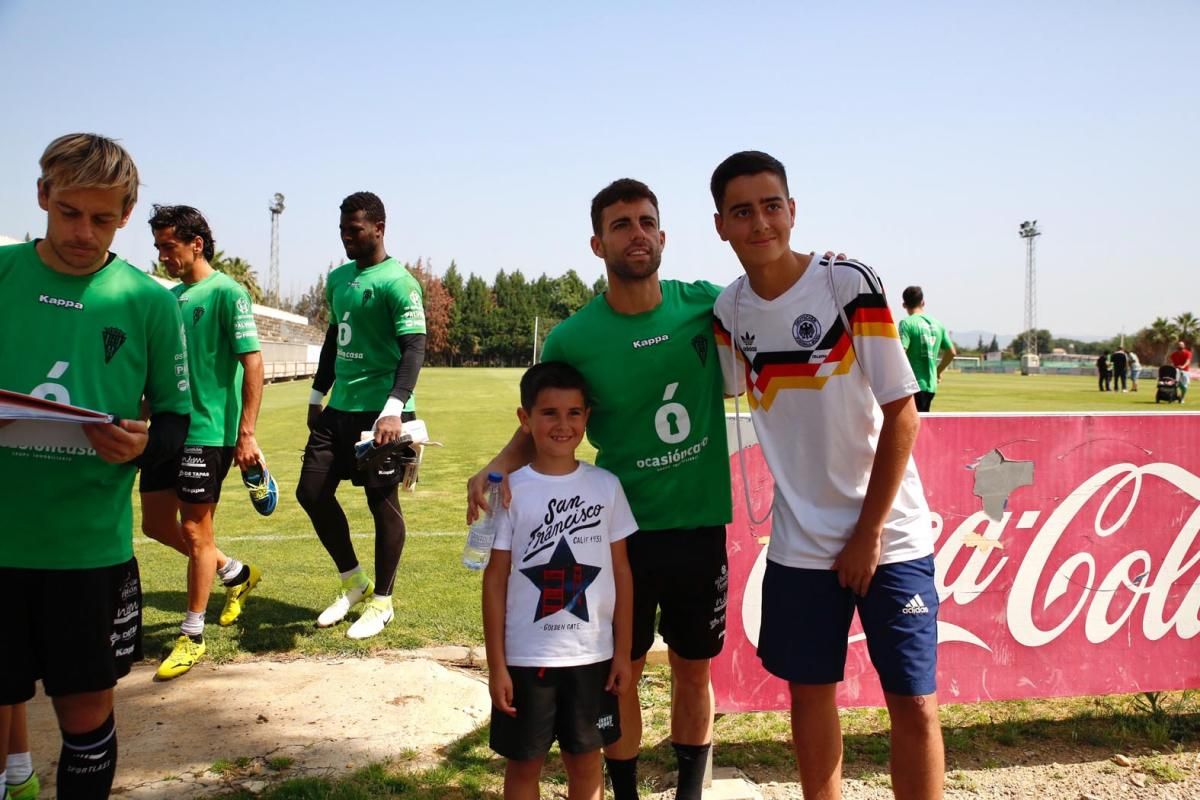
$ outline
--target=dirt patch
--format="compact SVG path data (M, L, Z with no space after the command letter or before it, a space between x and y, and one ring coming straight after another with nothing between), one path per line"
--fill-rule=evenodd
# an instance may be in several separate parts
M203 663L181 678L165 683L153 682L154 666L138 667L117 686L117 710L120 762L113 794L131 798L194 798L241 786L256 790L265 781L300 775L334 775L389 758L425 761L438 749L470 733L489 718L490 706L487 685L478 677L431 660L394 655L367 659L259 661L210 666ZM50 704L41 695L28 706L34 764L44 783L52 786L60 746L59 733ZM269 764L285 767L275 774Z

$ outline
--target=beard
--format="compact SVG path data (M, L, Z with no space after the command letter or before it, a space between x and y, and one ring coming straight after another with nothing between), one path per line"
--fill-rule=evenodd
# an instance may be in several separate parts
M609 272L616 277L629 281L638 281L648 279L657 273L661 264L662 252L658 251L651 254L650 258L644 262L635 264L631 263L622 256L617 256L610 260L606 260L606 266Z

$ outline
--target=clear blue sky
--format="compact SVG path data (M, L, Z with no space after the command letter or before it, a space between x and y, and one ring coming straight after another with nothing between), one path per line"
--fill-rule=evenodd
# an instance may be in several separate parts
M1022 327L1024 251L1016 226L1024 219L1039 219L1039 325L1059 335L1112 335L1135 330L1157 316L1200 311L1196 274L1200 262L1200 5L1194 2L820 3L262 3L99 3L0 0L0 71L6 120L0 127L0 233L16 237L45 230L35 199L36 159L52 137L80 129L120 138L138 162L144 184L138 208L114 249L141 267L154 257L146 220L152 202L195 204L210 218L220 247L251 262L265 281L269 258L269 201L277 190L288 198L281 229L283 290L300 291L342 253L337 236L337 204L352 190L375 190L388 205L388 251L402 260L430 259L439 273L451 262L490 280L498 269L557 275L573 267L590 283L604 267L588 250L590 197L613 178L638 177L656 189L668 238L662 275L727 283L741 268L713 231L707 181L715 164L736 149L766 149L787 164L798 210L794 248L843 251L877 268L897 308L904 285L923 284L931 311L953 329L1015 333Z

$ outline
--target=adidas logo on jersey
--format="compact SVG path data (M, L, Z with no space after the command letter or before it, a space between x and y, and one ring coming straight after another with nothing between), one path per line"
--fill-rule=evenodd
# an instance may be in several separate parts
M929 614L931 610L927 607L919 594L915 594L905 605L901 612L905 614Z
M84 310L84 305L78 301L50 296L46 294L40 294L39 298L39 302L44 304L76 310Z
M749 332L745 332L740 335L740 348L743 353L756 352L757 348L755 344L755 335Z

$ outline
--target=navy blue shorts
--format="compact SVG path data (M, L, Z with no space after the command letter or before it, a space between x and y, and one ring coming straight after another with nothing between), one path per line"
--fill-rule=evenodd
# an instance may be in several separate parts
M843 681L850 626L856 607L866 636L869 654L885 692L907 696L927 695L936 692L937 628L938 598L934 581L934 564L932 556L879 566L864 598L839 585L836 571L790 568L768 561L763 583L761 625L758 654L767 672L792 683L817 685Z

